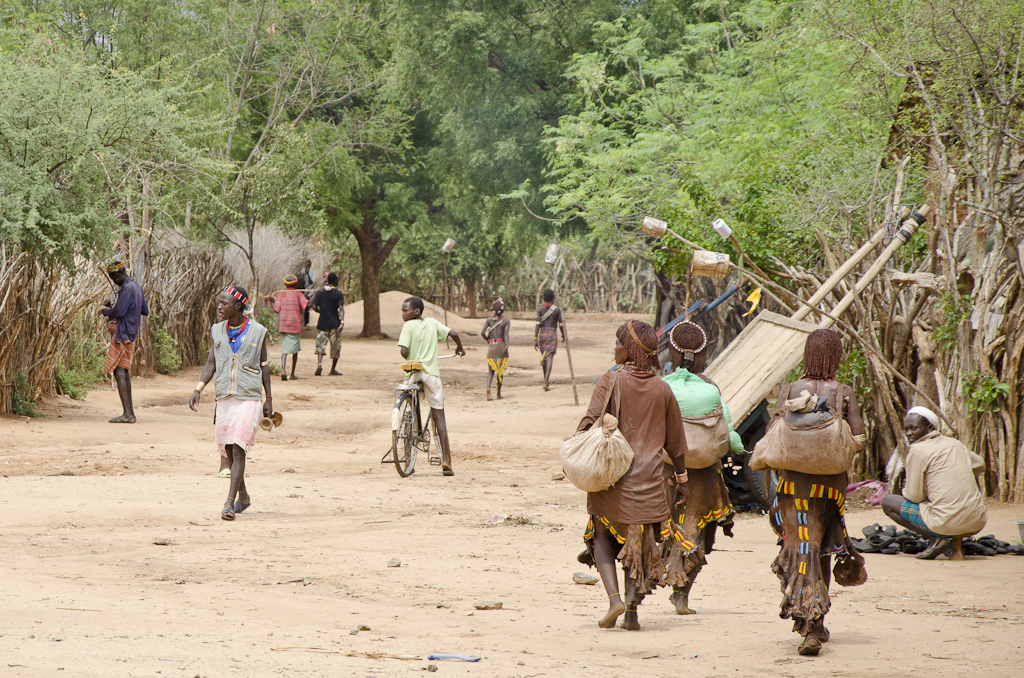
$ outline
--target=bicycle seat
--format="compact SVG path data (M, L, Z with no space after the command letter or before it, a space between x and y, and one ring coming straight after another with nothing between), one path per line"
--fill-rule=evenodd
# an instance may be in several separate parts
M419 372L423 371L423 366L421 361L408 361L400 364L401 369L406 372Z

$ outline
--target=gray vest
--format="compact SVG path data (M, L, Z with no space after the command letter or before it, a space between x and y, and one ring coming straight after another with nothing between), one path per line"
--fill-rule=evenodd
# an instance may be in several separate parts
M227 320L212 326L211 334L215 359L215 399L219 400L232 396L240 400L262 400L262 371L260 365L260 357L267 331L265 327L250 319L248 330L238 351L233 353L227 335Z

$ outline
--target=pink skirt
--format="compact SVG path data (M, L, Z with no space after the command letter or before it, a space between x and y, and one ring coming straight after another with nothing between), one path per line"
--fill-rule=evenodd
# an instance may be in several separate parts
M221 456L227 456L226 445L232 444L240 447L247 453L255 441L256 431L262 416L262 402L258 400L239 400L233 397L229 397L218 401L216 405L215 428L215 441Z

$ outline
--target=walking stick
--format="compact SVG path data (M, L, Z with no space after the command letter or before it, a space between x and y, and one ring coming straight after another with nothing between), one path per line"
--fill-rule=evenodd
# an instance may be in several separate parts
M448 326L447 313L447 306L450 302L449 281L447 267L447 259L448 253L452 250L456 243L453 239L448 237L442 247L445 284L444 299L443 306L444 312L445 326ZM448 339L446 336L446 348L450 348Z
M565 314L562 312L562 321L565 343L566 352L571 378L573 390L575 405L580 405L578 396L576 380L573 367L567 327L565 320Z

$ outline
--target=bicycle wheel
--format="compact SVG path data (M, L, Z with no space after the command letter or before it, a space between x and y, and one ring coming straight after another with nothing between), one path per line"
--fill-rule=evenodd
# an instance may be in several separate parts
M398 426L393 432L392 460L398 473L402 477L407 477L413 474L418 449L413 438L415 423L415 404L411 394L406 393L401 397L397 406L398 412Z

